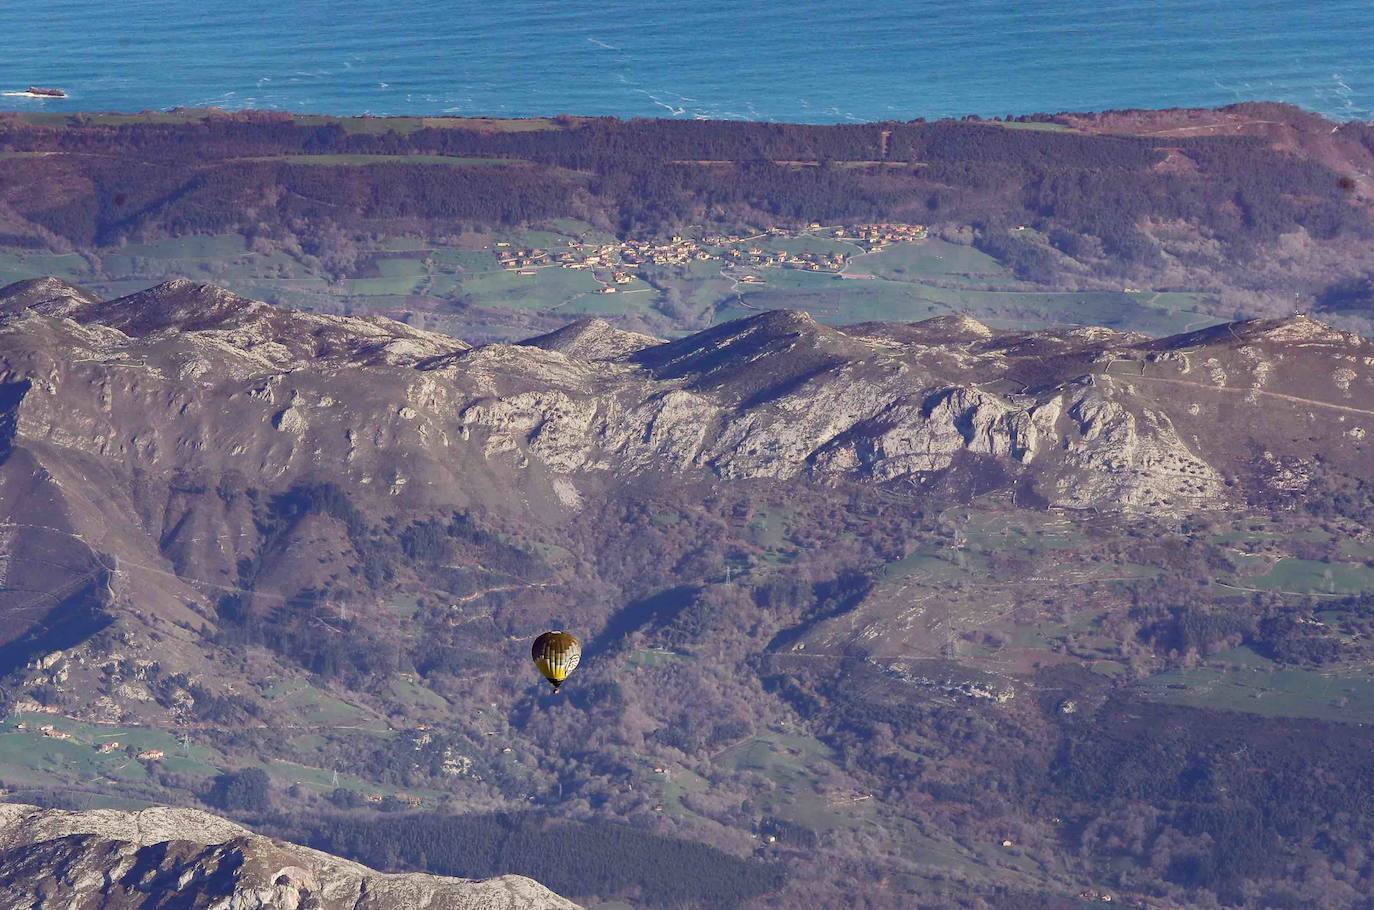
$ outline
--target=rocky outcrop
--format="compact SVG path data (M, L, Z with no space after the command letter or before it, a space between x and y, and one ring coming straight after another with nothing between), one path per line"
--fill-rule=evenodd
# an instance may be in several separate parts
M663 343L660 339L638 333L618 329L603 319L592 318L578 321L553 332L525 341L527 345L561 353L573 359L590 360L608 360L623 357Z
M106 810L72 812L9 804L0 806L0 906L44 910L139 910L174 906L186 910L562 910L576 910L577 906L527 878L511 875L479 881L420 874L384 874L325 853L263 837L217 816L190 809L156 808L133 812Z
M98 302L99 298L86 290L53 277L44 277L20 281L10 285L0 291L0 313L17 313L30 310L51 316L65 316Z
M0 380L29 391L8 412L10 446L29 444L90 458L114 472L240 474L276 482L325 475L350 488L449 503L493 489L472 477L528 473L529 493L567 507L586 473L612 479L647 471L698 472L702 477L864 482L919 481L964 459L981 459L1031 483L1051 505L1162 512L1221 507L1230 501L1228 478L1262 476L1246 467L1263 451L1299 468L1310 453L1280 451L1298 441L1333 437L1325 456L1367 466L1374 394L1374 345L1307 319L1239 323L1159 341L1097 328L1002 334L961 316L907 325L824 326L802 313L770 311L666 343L619 330L601 320L582 321L522 344L470 345L389 321L290 312L191 282L172 282L116 301L98 302L60 282L46 281L0 290ZM49 468L59 485L80 483L69 459Z

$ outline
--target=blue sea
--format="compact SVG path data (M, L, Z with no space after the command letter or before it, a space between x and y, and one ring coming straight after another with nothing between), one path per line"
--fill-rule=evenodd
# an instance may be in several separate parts
M432 0L191 0L0 0L0 92L21 91L30 84L63 87L72 97L57 102L0 94L0 110L134 110L197 106L380 115L425 114L520 116L557 114L757 119L822 123L1138 107L1212 106L1253 99L1284 100L1339 119L1374 119L1374 0L999 0L696 2L500 0L470 4Z

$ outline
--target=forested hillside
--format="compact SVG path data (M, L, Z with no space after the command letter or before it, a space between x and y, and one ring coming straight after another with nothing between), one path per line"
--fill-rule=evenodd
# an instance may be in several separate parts
M9 275L23 278L25 252L80 252L69 276L128 288L169 257L225 275L224 258L257 253L263 262L242 276L246 284L285 276L361 307L373 293L388 311L430 312L447 328L492 323L492 309L465 279L382 284L402 272L374 261L401 237L426 249L507 231L569 222L619 238L664 237L694 230L898 221L929 225L935 235L984 251L1011 271L998 290L1139 288L1200 295L1199 309L1211 316L1274 315L1319 307L1338 322L1368 329L1368 295L1358 292L1374 267L1369 251L1374 152L1364 124L1335 125L1292 108L1252 104L1216 111L1024 118L1023 122L949 121L834 126L566 118L496 121L435 118L337 119L262 113L181 112L143 115L6 116L0 120L0 239L20 257ZM692 327L700 294L731 300L729 288L673 288L674 281L703 275L648 275L654 290L646 305L605 310L659 329ZM159 242L196 236L244 238L220 253L154 252ZM121 258L124 248L143 258L131 268ZM946 286L979 286L964 274ZM274 299L292 302L283 284Z

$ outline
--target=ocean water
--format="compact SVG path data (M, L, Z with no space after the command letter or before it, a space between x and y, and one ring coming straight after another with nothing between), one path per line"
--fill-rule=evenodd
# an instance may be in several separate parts
M1374 0L926 0L900 3L797 0L791 2L508 0L472 4L431 0L35 0L0 0L0 93L34 84L63 87L72 94L66 101L43 101L2 94L0 110L131 110L208 105L349 114L430 114L524 116L556 113L829 122L1137 107L1211 106L1256 99L1284 100L1338 119L1374 119Z

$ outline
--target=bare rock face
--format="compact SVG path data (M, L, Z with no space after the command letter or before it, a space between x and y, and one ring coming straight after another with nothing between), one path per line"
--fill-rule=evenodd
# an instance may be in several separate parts
M525 344L547 350L560 352L573 359L592 360L608 360L623 357L663 343L660 339L638 333L617 329L603 319L591 318L572 323L551 333L528 340Z
M44 910L137 910L175 906L187 910L568 910L578 907L530 879L512 875L476 881L421 874L384 874L321 852L259 836L225 819L192 809L156 808L133 812L106 810L71 812L8 804L0 806L0 906Z
M1260 453L1295 477L1310 476L1317 450L1355 471L1374 467L1374 344L1304 318L1244 323L1158 340L1092 328L1001 334L965 317L945 317L911 325L823 326L801 312L771 311L667 343L619 330L599 319L580 322L523 344L470 345L386 320L324 316L277 309L207 285L179 281L106 303L50 278L0 289L0 448L23 450L41 470L15 463L16 483L51 478L50 494L70 503L101 471L108 477L251 477L277 488L312 477L417 505L452 506L516 485L553 509L570 508L582 474L607 482L645 471L695 472L699 477L871 482L916 481L973 458L1029 482L1053 506L1156 512L1223 508L1233 501L1235 482L1266 484ZM173 514L163 503L118 503L108 481L74 506L70 532L99 539L126 514ZM197 547L218 546L224 552L200 555L231 581L240 527L196 531ZM110 548L116 556L147 564L156 554ZM108 503L108 514L85 515L90 503ZM173 544L174 529L151 529Z
M394 322L289 312L203 285L178 281L107 303L53 279L0 288L0 645L22 642L61 621L88 638L109 624L170 675L199 667L201 630L216 623L222 593L241 586L241 569L270 547L260 511L276 497L329 488L380 521L476 511L559 525L642 475L697 485L751 479L811 484L901 484L904 492L960 484L1011 491L1017 504L1163 515L1232 508L1253 497L1295 497L1324 475L1374 475L1374 343L1303 318L1234 324L1156 341L1099 328L1006 334L955 316L908 325L824 326L802 313L768 312L664 343L591 321L521 344L471 345ZM318 559L265 566L253 585L278 598L348 576L359 556L342 523L323 518L300 523L292 532ZM118 685L87 709L91 718L128 721L163 711L136 676L120 671ZM120 604L106 613L35 614L31 591L86 590L79 602ZM141 637L147 624L179 644L155 647Z
M0 305L0 312L15 313L31 310L45 315L65 316L98 302L98 298L86 290L53 277L45 277L20 281L3 289L3 301Z
M1159 511L1218 507L1227 501L1219 472L1179 433L1166 410L1138 399L1110 380L1087 386L1069 371L1090 370L1103 347L1139 341L1112 333L1077 330L1058 336L995 338L970 321L943 319L902 331L866 326L849 333L819 326L805 317L774 312L630 356L641 369L572 378L560 373L556 388L527 382L504 394L484 396L461 414L468 438L480 441L484 455L524 467L536 461L557 474L592 470L705 469L723 478L841 478L882 482L946 470L962 455L986 457L1037 471L1049 501L1063 506ZM1014 395L985 388L1022 357L1038 362L1057 356L1071 379Z

